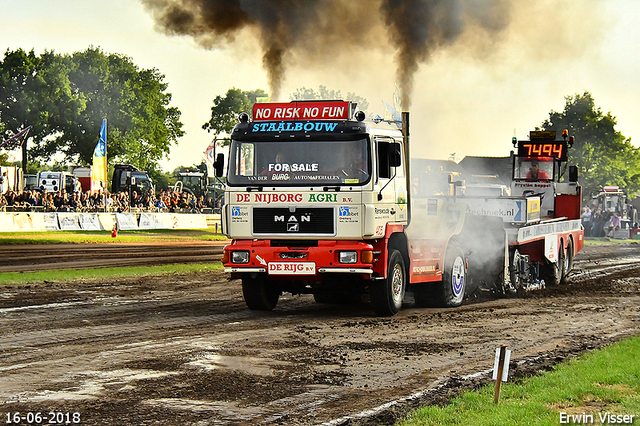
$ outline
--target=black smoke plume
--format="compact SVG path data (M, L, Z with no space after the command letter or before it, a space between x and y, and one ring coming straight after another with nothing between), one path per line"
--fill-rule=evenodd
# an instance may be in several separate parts
M402 105L405 110L410 106L414 75L421 63L426 62L436 49L455 43L469 25L475 25L490 32L500 31L507 23L507 0L359 0L355 1L339 0L141 0L150 12L159 26L168 34L190 36L207 49L220 48L234 41L241 31L247 30L259 39L263 55L263 65L267 72L272 98L278 99L284 76L288 56L298 55L316 60L330 59L339 53L365 52L375 41L380 42L380 33L386 37L385 42L396 50L397 79L401 90ZM353 66L372 66L364 61ZM313 63L307 63L305 68L313 68Z

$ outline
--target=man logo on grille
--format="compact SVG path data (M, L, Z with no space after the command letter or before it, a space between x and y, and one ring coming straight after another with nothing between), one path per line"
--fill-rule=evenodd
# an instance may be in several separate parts
M287 226L287 232L299 232L299 224L297 223L288 223Z

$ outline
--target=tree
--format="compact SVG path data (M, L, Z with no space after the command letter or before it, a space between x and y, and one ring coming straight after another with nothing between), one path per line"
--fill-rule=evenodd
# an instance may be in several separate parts
M28 54L21 50L6 53L0 71L0 119L6 128L2 136L10 136L28 125L33 126L30 136L33 140L33 145L29 152L34 159L48 160L54 155L62 155L65 161L91 165L93 152L97 141L102 121L105 117L108 122L107 151L110 162L126 162L149 171L159 169L158 161L170 152L170 147L183 133L179 109L169 106L172 94L166 93L167 84L163 82L164 77L157 69L140 70L129 57L116 54L106 54L98 48L90 47L85 51L63 56L48 51L37 58L33 51Z
M242 91L234 87L228 90L225 96L218 96L213 100L214 105L211 108L211 119L201 127L209 132L214 132L215 134L224 133L230 134L237 121L238 114L241 112L251 113L253 106L259 98L268 97L267 93L263 90L259 89L252 91ZM229 144L226 140L225 144Z
M345 100L357 103L359 109L366 112L369 106L368 101L352 92L348 92L346 98L343 97L340 90L328 90L326 86L320 85L317 93L313 89L304 87L296 89L290 96L291 100Z
M565 96L566 103L563 112L550 111L549 118L542 123L542 130L555 130L559 135L565 127L575 139L575 144L569 152L569 162L578 166L580 180L582 185L585 199L590 198L592 192L597 191L600 186L615 185L626 188L631 195L640 189L640 149L631 144L631 139L624 136L619 131L615 130L617 120L610 111L604 114L601 108L595 106L595 102L591 94L585 91L583 95Z
M6 50L4 60L0 64L0 119L3 123L0 127L2 138L7 139L31 125L28 135L37 145L51 135L60 131L59 124L65 116L72 120L85 106L84 101L81 95L74 93L67 77L67 69L63 60L52 52L45 51L40 57L36 56L33 50L28 53L21 49L11 52ZM23 144L23 161L26 161L27 140Z

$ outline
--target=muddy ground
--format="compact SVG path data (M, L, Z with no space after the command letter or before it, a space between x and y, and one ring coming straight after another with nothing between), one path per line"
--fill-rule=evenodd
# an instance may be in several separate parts
M85 425L370 425L389 424L419 404L442 403L463 389L471 389L488 382L496 347L504 343L512 350L511 379L523 377L548 368L555 363L627 336L640 334L640 244L631 243L611 246L588 246L575 258L575 271L568 285L539 291L523 297L472 301L457 309L415 309L409 296L399 315L388 318L374 316L368 305L340 306L316 304L311 296L284 296L273 312L251 312L244 306L239 281L228 281L224 273L147 277L98 282L57 282L54 275L48 283L0 288L0 414L6 423L8 413L43 413L44 420L65 418L66 413L80 413L67 418Z

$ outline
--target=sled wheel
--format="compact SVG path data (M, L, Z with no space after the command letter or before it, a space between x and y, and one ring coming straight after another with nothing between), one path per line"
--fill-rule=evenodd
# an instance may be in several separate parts
M544 273L543 277L546 285L553 286L557 286L560 284L564 274L565 258L564 250L561 243L558 252L557 261L553 263L551 262L547 263L544 267Z
M563 273L561 281L562 284L566 284L570 273L573 267L573 259L574 255L573 250L573 244L571 239L569 239L567 246L563 264Z

